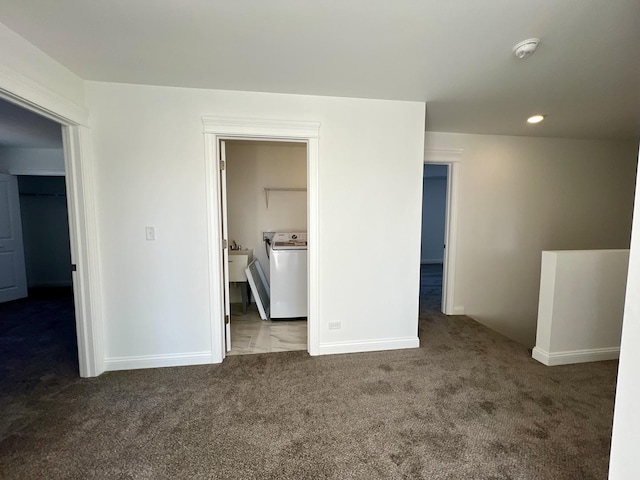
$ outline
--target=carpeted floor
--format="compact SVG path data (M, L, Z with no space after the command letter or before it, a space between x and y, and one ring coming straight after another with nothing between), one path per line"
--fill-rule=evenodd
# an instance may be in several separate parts
M78 379L78 360L72 288L48 288L46 289L30 289L28 298L0 304L0 440L8 432L16 429L32 420L32 415L38 412L44 398L48 398Z
M548 368L531 359L528 350L465 317L448 317L424 308L419 321L420 349L313 357L302 351L229 357L220 365L156 369L107 373L95 379L80 379L59 372L55 389L29 384L14 394L2 391L2 417L8 404L22 416L18 422L8 422L0 441L0 479L419 479L606 479L617 362L607 362Z
M420 304L423 309L435 310L441 312L442 300L443 268L443 263L439 264L421 264L420 269Z

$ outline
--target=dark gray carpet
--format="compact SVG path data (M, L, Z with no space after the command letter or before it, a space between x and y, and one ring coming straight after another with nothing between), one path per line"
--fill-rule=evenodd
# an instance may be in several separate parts
M31 396L28 419L9 425L0 442L0 479L411 479L606 479L617 362L607 362L548 368L532 360L527 349L464 317L448 317L423 309L420 324L421 349L318 357L296 352L230 357L221 365L113 372L94 379L62 379L57 390Z
M8 432L30 422L33 415L39 411L42 398L53 395L78 379L78 362L72 288L44 288L42 289L30 289L28 298L0 304L0 440Z
M442 298L443 268L443 263L439 264L421 264L420 271L420 304L423 309L435 310L441 312Z

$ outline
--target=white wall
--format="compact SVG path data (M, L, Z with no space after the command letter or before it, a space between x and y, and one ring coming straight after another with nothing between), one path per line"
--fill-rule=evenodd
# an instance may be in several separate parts
M43 174L65 176L64 153L62 148L30 148L0 147L0 173L5 173L13 175L39 175Z
M443 261L444 249L444 241L446 218L447 180L447 166L443 165L424 165L422 213L421 263L440 263Z
M640 199L640 176L636 183L635 209L636 214L634 215L625 303L620 358L618 373L610 461L609 480L625 480L637 477L638 471L640 467L638 459L638 440L640 436L640 410L637 405L640 394L640 319L640 216Z
M268 208L266 204L264 187L307 188L307 158L306 145L299 143L259 142L237 142L229 141L226 148L227 160L227 187L229 240L253 250L268 278L269 274L269 264L262 239L263 232L288 231L307 231L307 192L270 192Z
M203 114L320 121L319 216L318 224L320 345L341 345L353 351L385 346L417 344L421 188L424 126L424 104L418 103L141 86L87 82L86 88L94 148L98 222L101 252L107 369L147 358L158 363L193 363L211 350L211 325L208 289L207 221L202 124ZM391 255L381 255L394 232L403 232L404 247ZM156 225L158 241L145 242L144 225ZM342 330L328 330L328 322L342 321ZM364 242L345 243L345 239L368 239Z
M637 145L633 142L597 141L459 134L427 132L424 145L429 149L463 149L461 162L458 229L458 246L454 306L482 323L528 346L533 346L535 338L540 274L540 255L543 250L628 248L629 244L636 161Z
M546 365L556 365L617 359L619 352L629 254L629 250L584 250L580 251L542 251L541 281L537 325L536 345L532 357Z

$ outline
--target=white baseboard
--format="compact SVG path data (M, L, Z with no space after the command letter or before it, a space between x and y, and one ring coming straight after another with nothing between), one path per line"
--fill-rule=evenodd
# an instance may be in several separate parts
M208 364L212 363L212 352L193 352L195 353L157 355L106 358L104 362L105 371L112 371L150 368L182 366Z
M319 355L354 353L389 350L419 348L419 338L417 337L398 338L374 340L368 341L321 343L319 347Z
M536 360L548 366L552 366L591 362L618 359L620 347L602 348L557 352L551 353L536 347L532 350L532 357Z
M463 306L455 306L453 310L453 315L465 315L465 307Z

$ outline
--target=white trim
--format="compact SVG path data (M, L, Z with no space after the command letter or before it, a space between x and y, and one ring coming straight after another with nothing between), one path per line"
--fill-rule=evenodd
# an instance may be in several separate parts
M446 206L445 249L443 263L443 279L442 312L448 315L459 315L464 313L464 307L459 314L460 307L454 307L455 293L455 283L457 248L458 214L459 205L460 171L463 149L428 149L424 148L424 164L444 164L448 166L447 204Z
M0 97L36 113L63 124L88 125L88 111L83 107L67 99L36 82L4 65L0 65Z
M119 357L114 357L105 359L105 371L111 371L151 368L168 367L208 364L211 362L211 352L208 351L204 352L200 352L177 354Z
M12 175L26 175L49 176L65 176L65 172L58 170L49 170L31 169L21 168L19 165L18 168L11 168L5 173Z
M308 254L308 320L307 324L308 338L308 353L313 356L320 355L320 315L319 292L319 260L320 256L318 239L319 205L319 190L318 186L319 176L319 140L316 134L316 138L308 137L307 146L307 176L308 192L307 196L308 222L308 240L310 238ZM317 122L317 131L321 125Z
M349 342L342 342L324 343L319 345L319 355L357 353L377 351L419 348L419 338L417 337L396 338L382 339L365 341Z
M600 348L549 353L541 348L535 347L532 352L532 357L536 360L548 366L552 366L591 362L610 360L614 360L619 358L620 347Z
M83 126L88 124L88 111L84 108L4 65L0 65L0 98L5 99L21 107L40 114L61 124L65 161L65 168L72 262L77 265L77 271L73 273L75 311L79 361L79 372L81 377L94 377L104 372L104 364L98 255L98 242L96 227L93 184L91 166L91 151L89 130Z
M453 309L453 315L465 315L465 307L463 306L455 306Z
M218 134L223 131L225 136L237 136L253 138L267 137L271 139L278 139L282 138L301 141L305 139L315 138L319 138L319 122L309 121L302 121L271 119L247 118L216 116L203 116L202 120L203 124L203 132Z
M211 321L210 326L211 348L211 363L221 363L225 355L225 348L224 341L225 337L224 316L224 300L222 292L223 272L222 257L216 253L222 251L221 233L222 225L222 220L219 214L221 207L221 201L219 193L220 187L220 178L218 174L217 144L219 139L214 135L205 135L205 162L207 217L209 297L209 306L208 311Z
M443 164L447 163L460 162L463 153L463 149L443 149L425 148L424 156L425 160L425 163L438 163Z
M76 126L66 126L62 128L65 164L67 197L72 261L76 266L76 270L73 274L74 284L74 298L79 357L79 369L81 377L90 377L100 375L104 370L104 346L99 275L99 245L95 214L90 138L90 132L86 127Z
M224 297L222 288L221 239L220 192L219 177L217 169L219 140L230 139L243 139L282 140L307 143L307 167L308 235L309 240L308 253L308 351L310 355L320 355L319 342L320 335L319 314L319 269L318 222L319 134L320 122L211 116L203 116L202 121L205 140L205 159L206 185L209 281L209 310L211 321L211 362L220 363L225 356L224 341Z

